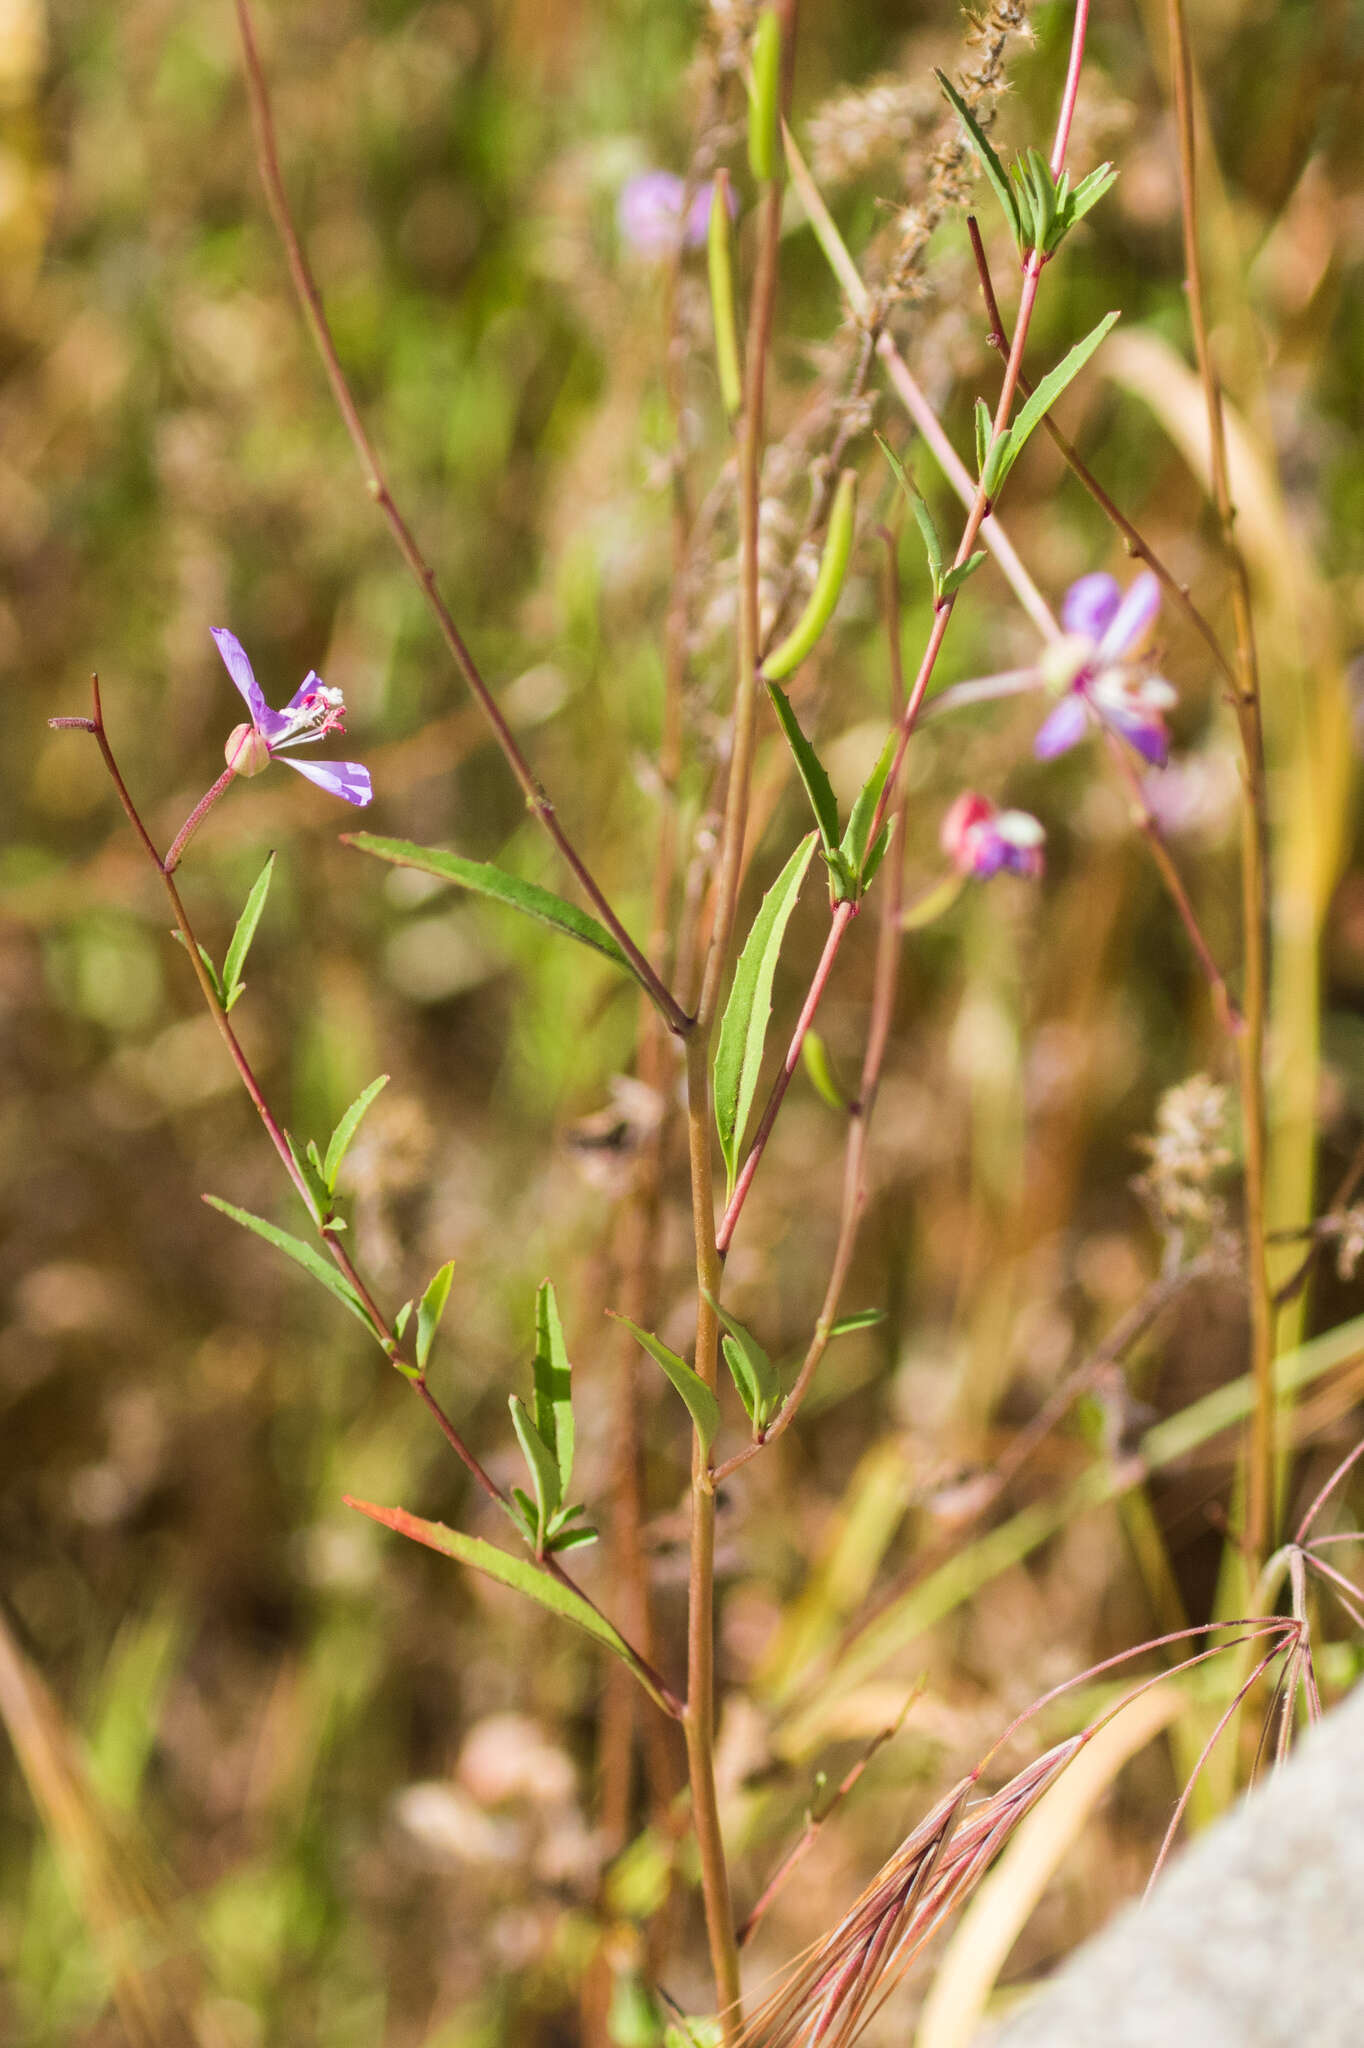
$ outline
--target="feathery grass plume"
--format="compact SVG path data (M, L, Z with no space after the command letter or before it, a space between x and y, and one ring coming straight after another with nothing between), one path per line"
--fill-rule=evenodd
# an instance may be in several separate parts
M906 159L925 133L939 126L943 103L927 67L922 77L902 78L890 75L874 80L871 84L835 94L816 110L808 125L810 160L814 175L820 186L832 188L861 176L888 159Z
M1150 1155L1151 1165L1132 1183L1167 1234L1216 1231L1225 1219L1225 1202L1216 1189L1217 1178L1233 1157L1226 1144L1227 1091L1205 1075L1197 1075L1165 1092L1158 1106L1155 1133L1138 1141L1140 1148Z
M921 192L923 197L911 198L869 253L868 274L872 279L881 271L880 291L884 312L905 298L915 297L924 288L923 264L930 238L946 215L966 203L976 178L975 158L958 120L950 112L938 122L936 144L921 170L916 161L908 190ZM957 71L956 82L964 102L986 133L992 125L997 99L1005 87L1005 61L1012 41L1032 38L1025 6L1018 0L994 0L985 13L973 21L966 40L975 53L973 61Z
M1309 1722L1321 1713L1305 1596L1307 1573L1312 1570L1334 1589L1356 1618L1361 1592L1302 1540L1324 1501L1364 1451L1362 1443L1335 1472L1301 1524L1297 1542L1278 1553L1260 1590L1269 1602L1285 1577L1290 1585L1292 1614L1199 1625L1119 1653L1038 1698L970 1774L948 1791L908 1836L836 1926L799 1958L785 1980L751 2016L740 2038L744 2048L850 2048L942 1924L968 1900L1026 1816L1094 1737L1143 1692L1230 1653L1248 1651L1247 1663L1233 1669L1229 1702L1213 1728L1178 1801L1153 1866L1153 1881L1170 1852L1195 1784L1213 1749L1245 1705L1260 1698L1259 1686L1277 1667L1264 1720L1260 1747L1279 1763L1292 1745L1300 1702ZM988 1796L971 1797L992 1758L1025 1722L1064 1695L1141 1655L1202 1638L1204 1645L1170 1669L1140 1681L1074 1735L1060 1740Z

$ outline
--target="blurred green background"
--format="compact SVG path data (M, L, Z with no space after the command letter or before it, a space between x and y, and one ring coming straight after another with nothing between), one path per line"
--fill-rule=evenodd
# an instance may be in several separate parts
M562 884L366 496L289 292L262 202L227 0L0 0L0 1668L14 1754L0 1750L0 2038L26 2047L189 2040L429 2048L651 2038L629 2001L670 1850L655 1837L605 1879L594 1826L602 1669L521 1606L350 1515L341 1494L393 1501L502 1540L404 1385L303 1277L198 1200L205 1189L300 1228L89 741L48 731L99 670L111 742L162 845L217 772L238 705L208 638L230 624L282 703L310 666L343 690L377 798L364 823ZM749 1904L811 1795L929 1674L905 1732L792 1887L760 1946L767 1971L816 1933L1003 1722L1049 1683L1152 1631L1209 1611L1228 1447L1141 1498L1064 1524L928 1636L915 1631L793 1733L845 1624L949 1538L955 1488L1142 1293L1162 1246L1131 1186L1161 1090L1202 1069L1231 1078L1204 988L1097 749L1041 772L1030 760L1031 710L931 728L914 754L908 889L931 886L938 819L965 784L1029 804L1045 819L1051 866L1042 886L971 892L910 948L883 1097L873 1199L848 1298L888 1311L831 1355L818 1398L778 1449L746 1469L723 1517L721 1771L741 1903ZM663 395L664 280L616 227L626 181L651 166L686 169L702 10L677 0L291 0L261 7L287 176L340 348L402 504L523 744L616 902L645 931L658 791L671 428ZM237 1016L265 1086L291 1130L320 1137L372 1075L392 1077L356 1144L346 1180L365 1270L395 1305L454 1259L441 1396L498 1478L512 1477L509 1389L525 1391L536 1283L551 1274L563 1301L581 1392L581 1482L605 1509L619 1176L585 1170L577 1127L629 1069L639 1018L627 986L543 933L382 868L337 841L355 821L282 773L234 788L183 871L199 933L219 955L246 890L271 847L275 885ZM1225 183L1209 175L1206 214L1219 347L1251 466L1241 520L1258 595L1275 794L1275 1222L1306 1221L1320 1133L1328 1186L1364 1122L1364 877L1354 863L1353 735L1363 635L1364 21L1349 0L1196 0L1192 16ZM1034 353L1044 362L1120 305L1124 331L1187 355L1160 8L1099 9L1077 133L1080 169L1108 155L1122 177L1095 220L1049 271ZM928 127L839 165L856 116L829 97L965 60L951 6L863 0L803 9L795 123L856 251L914 197ZM735 1301L776 1357L798 1352L824 1286L838 1200L838 1120L795 1092L729 1265ZM1114 494L1223 623L1223 578L1182 444L1176 385L1120 357L1067 402L1066 419ZM1179 684L1171 839L1216 951L1237 952L1235 738L1197 641L1166 621L1164 671ZM844 789L875 750L886 666L869 541L803 704ZM994 379L959 221L935 237L931 289L897 316L906 352L965 447L974 393ZM1154 1759L1050 1897L1017 1968L1037 1968L1130 1889L1169 1803L1169 1760ZM1048 446L1015 472L1009 530L1053 598L1120 552ZM1244 1364L1239 1296L1227 1280L1190 1292L1146 1348L1140 1398L1172 1413ZM785 241L772 431L791 434L825 374L840 312L798 221ZM667 1389L645 1386L650 1551L666 1669L677 1670L688 1446ZM728 693L726 546L697 569L683 822L697 827ZM998 131L1012 147L1048 134L1070 10L1035 8ZM1030 631L991 568L949 641L944 678L1030 656ZM842 961L822 1022L834 1058L856 1072L874 946L870 918ZM655 1326L683 1342L689 1264L681 1162L669 1161ZM769 733L753 900L804 825ZM708 367L691 366L684 435L698 498L721 475L725 440ZM684 1876L664 1982L699 2010L704 1957ZM1004 1505L1051 1497L1089 1455L1082 1432L1054 1439ZM1301 1486L1352 1441L1353 1380L1324 1401ZM807 903L778 983L790 1007L822 940ZM905 546L905 648L913 660L929 614L922 572ZM1359 1313L1358 1291L1325 1273L1304 1328ZM774 488L772 534L795 534L804 469ZM583 1579L610 1605L610 1558L585 1552Z

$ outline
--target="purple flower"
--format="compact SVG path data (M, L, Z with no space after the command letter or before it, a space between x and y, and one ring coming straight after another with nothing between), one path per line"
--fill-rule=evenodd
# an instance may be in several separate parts
M316 742L330 732L344 732L345 707L340 690L328 688L311 670L286 707L278 712L267 705L243 647L229 630L218 628L211 632L228 672L251 713L250 723L237 726L227 740L224 757L238 775L250 776L261 772L276 755L284 755L287 765L330 793L360 808L372 801L370 773L360 764L347 761L302 762L288 757L284 750Z
M1068 590L1061 610L1065 636L1046 650L1043 667L1050 687L1064 693L1035 736L1034 751L1039 758L1050 759L1069 749L1083 737L1091 714L1155 766L1165 766L1170 741L1163 716L1176 702L1176 692L1164 678L1144 671L1139 658L1159 609L1160 595L1157 577L1144 570L1123 594L1114 578L1101 572L1082 577Z
M713 181L708 181L697 190L684 218L685 183L682 179L667 171L653 170L631 179L622 190L618 204L618 224L624 241L639 255L656 261L672 253L681 241L686 247L700 247L706 242L713 194ZM731 188L729 200L731 216L737 211L737 202Z
M940 831L940 844L961 875L985 880L1002 870L1033 879L1043 872L1044 829L1033 815L1017 810L1000 811L990 800L972 791L963 791L945 814Z

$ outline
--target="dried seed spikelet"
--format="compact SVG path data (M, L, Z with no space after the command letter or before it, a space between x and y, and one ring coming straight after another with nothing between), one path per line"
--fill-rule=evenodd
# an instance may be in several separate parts
M1152 1207L1162 1223L1170 1230L1213 1229L1222 1221L1224 1204L1216 1190L1216 1179L1233 1157L1226 1145L1227 1090L1202 1074L1166 1091L1158 1107L1155 1134L1139 1141L1152 1163L1133 1185Z
M902 159L941 118L941 97L929 74L921 78L901 79L892 76L875 80L868 86L838 94L816 112L809 125L811 163L816 182L823 187L837 186L861 175L886 158Z
M958 119L948 110L936 120L935 144L925 163L919 156L910 162L908 203L869 252L868 275L880 274L882 302L887 309L895 303L922 295L924 260L930 239L945 216L965 204L974 188L977 166ZM996 0L983 15L973 18L967 37L974 60L955 74L963 99L987 133L992 124L996 99L1005 88L1005 59L1012 42L1032 37L1022 0Z

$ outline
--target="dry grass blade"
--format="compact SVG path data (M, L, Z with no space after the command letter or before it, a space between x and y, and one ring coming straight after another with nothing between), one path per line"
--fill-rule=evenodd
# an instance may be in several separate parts
M112 1998L130 2048L217 2048L197 2022L194 1978L199 1974L187 1954L183 1935L144 1854L128 1838L128 1826L112 1816L95 1788L60 1707L24 1655L0 1615L0 1711L54 1855L108 1972Z
M996 1792L967 1807L977 1776L960 1781L914 1829L831 1933L811 1949L782 1985L751 2018L741 2041L748 2048L847 2048L945 1919L973 1889L1014 1830L1085 1741L1083 1735L1066 1740L1036 1760Z

